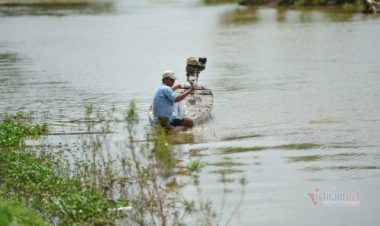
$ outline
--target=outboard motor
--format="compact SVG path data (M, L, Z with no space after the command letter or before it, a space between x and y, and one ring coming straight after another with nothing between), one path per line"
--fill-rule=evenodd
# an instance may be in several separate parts
M195 57L189 57L187 58L187 62L186 71L187 81L192 85L193 83L198 84L198 79L200 72L204 70L206 65L207 59L206 57L199 57L198 59Z

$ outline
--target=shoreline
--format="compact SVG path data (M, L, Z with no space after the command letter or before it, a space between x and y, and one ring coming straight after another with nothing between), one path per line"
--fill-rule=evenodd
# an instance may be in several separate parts
M113 1L111 0L103 0L105 1L97 0L0 0L0 6L4 5L8 6L27 5L51 5L58 4L62 5L69 4L83 4L102 3L108 3Z

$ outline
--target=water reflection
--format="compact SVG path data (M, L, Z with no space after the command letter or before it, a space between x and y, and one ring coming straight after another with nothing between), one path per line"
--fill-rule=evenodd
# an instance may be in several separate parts
M258 134L254 132L247 132L249 133L245 132L247 133L234 134L226 136L221 139L223 141L234 141L253 138L263 137L263 135Z
M242 173L244 172L244 170L238 169L227 168L223 168L221 169L220 169L208 171L210 173L225 175L231 174Z
M20 61L20 60L15 53L0 53L0 66L6 68L8 68L16 63ZM0 46L1 48L1 44Z
M222 167L226 167L230 168L233 167L237 167L241 166L246 165L246 164L234 161L233 160L233 159L229 157L225 157L224 159L223 157L223 161L221 161L213 163L209 163L208 165L213 166Z
M355 160L362 159L368 156L368 154L364 153L350 152L346 152L348 153L328 154L323 154L307 155L293 156L287 157L289 161L294 163L301 162L307 162L328 161L332 161L336 162L341 161L345 162L346 161L351 161Z
M63 105L57 104L60 102L64 102L71 99L77 99L68 91L74 89L68 85L68 82L59 81L45 77L38 77L43 73L47 73L39 67L35 67L35 62L31 59L20 54L7 50L8 46L6 44L0 51L0 96L1 100L0 111L15 111L29 109L26 111L35 110L48 109L52 112L55 110L64 109ZM48 75L52 75L51 71ZM57 95L50 95L53 93Z
M268 147L257 146L247 147L227 147L229 146L221 148L221 153L224 154L242 153L251 152L261 151L267 149Z
M254 152L272 149L287 150L299 150L316 149L322 147L322 145L321 144L309 143L294 143L292 144L286 144L274 146L250 146L246 147L242 146L227 146L220 148L220 153L223 154L246 153L244 152Z
M237 3L241 0L202 0L203 3L207 5L215 5L219 4L232 3Z
M307 162L320 160L323 158L319 155L307 155L305 156L296 156L288 157L289 161L294 162Z
M220 179L218 179L218 182L225 183L232 183L236 180L235 176L233 177L229 177L230 175L235 174L239 174L244 172L243 167L247 165L246 163L236 161L235 159L229 157L225 157L220 161L212 163L208 163L207 166L210 168L217 168L212 170L208 172L214 174L218 174L220 175Z
M355 166L335 166L325 167L313 166L305 167L301 170L304 171L314 172L327 170L328 171L353 171L355 172L357 170L379 170L380 168L380 166L370 165L365 166L365 165L359 165Z
M4 93L4 95L0 95L1 99L5 102L3 98L7 97L9 99L9 95L20 92L21 88L25 85L21 76L23 71L20 69L20 65L27 64L26 60L21 58L15 53L8 52L2 53L0 51L0 67L1 71L0 76L0 87L2 87L0 93Z
M61 16L71 15L76 14L100 14L111 13L115 12L114 2L106 2L86 3L82 2L80 3L63 3L29 4L6 4L0 5L0 16L13 16L36 15Z
M176 132L172 132L174 133L169 133L167 138L171 143L176 145L185 144L189 144L194 143L196 142L196 138L194 134L191 132L180 132L182 133Z
M245 7L239 7L234 9L227 11L221 15L220 20L221 24L225 26L238 25L250 24L260 22L275 22L280 23L299 22L303 23L320 22L332 22L330 21L339 22L349 21L356 17L362 17L362 15L360 14L345 11L340 8L324 9L320 9L300 8L296 10L282 7L272 8Z
M226 26L237 24L244 24L256 22L260 19L259 17L257 8L252 7L244 8L240 8L240 7L230 11L226 11L225 13L221 15L221 24L225 25Z

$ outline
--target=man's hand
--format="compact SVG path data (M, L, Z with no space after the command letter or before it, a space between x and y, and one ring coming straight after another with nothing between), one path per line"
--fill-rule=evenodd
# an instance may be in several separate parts
M192 90L190 91L194 91L197 90L197 85L194 83L193 83L190 89Z
M173 91L174 90L178 89L182 87L181 84L176 84L172 86Z
M195 84L193 84L189 89L185 89L187 90L177 96L176 98L176 102L183 101L181 100L185 99L185 97L191 93L192 93L197 89L197 85ZM172 88L173 90L175 86L173 86Z

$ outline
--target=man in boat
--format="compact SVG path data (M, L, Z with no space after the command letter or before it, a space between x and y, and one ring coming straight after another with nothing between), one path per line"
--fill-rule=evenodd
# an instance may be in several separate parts
M196 90L197 87L195 83L188 89L184 92L179 94L174 91L182 86L179 84L174 85L174 83L177 78L172 70L168 70L163 73L162 78L162 83L157 90L154 97L153 106L154 122L159 124L164 127L175 126L184 126L189 128L193 127L193 121L191 118L174 115L174 106L175 102L179 102L186 98L190 93Z

